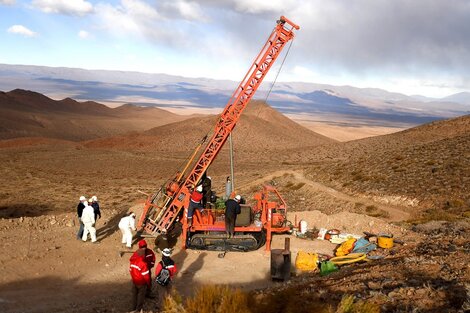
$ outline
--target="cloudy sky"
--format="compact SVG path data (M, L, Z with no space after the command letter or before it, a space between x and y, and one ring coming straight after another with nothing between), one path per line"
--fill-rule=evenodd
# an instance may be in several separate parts
M280 74L278 80L364 87L376 87L409 95L419 94L431 97L442 97L462 91L470 91L470 1L463 0L224 0L17 0L0 0L0 63L74 67L89 69L127 70L154 73L164 73L189 77L205 77L240 81L270 34L279 16L284 15L302 27L297 34ZM267 79L272 80L282 61L278 61Z

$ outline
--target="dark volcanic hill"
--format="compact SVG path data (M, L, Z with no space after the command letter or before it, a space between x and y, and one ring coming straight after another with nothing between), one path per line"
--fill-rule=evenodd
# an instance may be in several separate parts
M125 105L121 107L112 109L102 104L91 101L79 102L69 98L57 101L35 92L17 89L9 92L0 92L0 139L8 139L20 137L42 137L77 141L116 135L132 131L140 131L168 123L185 119L186 117L180 116L158 108L139 107L131 105Z

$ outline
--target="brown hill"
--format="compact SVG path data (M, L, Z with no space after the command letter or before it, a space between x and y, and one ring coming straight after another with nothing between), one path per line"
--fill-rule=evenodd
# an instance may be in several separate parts
M131 105L126 105L113 109L94 101L78 102L69 98L57 101L35 92L17 89L6 93L0 91L0 139L6 139L20 137L44 137L77 141L121 134L132 131L140 131L164 124L182 120L186 118L158 108L142 108Z
M249 152L257 152L264 151L268 152L285 150L333 143L335 141L305 128L294 122L263 102L259 101L252 101L242 115L233 132L234 149ZM191 151L202 139L206 135L211 136L216 123L217 116L191 117L184 121L163 125L138 134L134 134L112 138L104 138L91 141L84 144L89 147L102 147L124 149L138 149L160 151Z
M449 219L470 215L470 114L458 118L435 122L390 135L364 139L337 145L323 147L311 154L310 161L324 161L317 165L309 167L309 176L350 192L367 194L383 201L396 201L405 204L417 204L417 208L425 209L424 216ZM418 215L424 212L417 210Z

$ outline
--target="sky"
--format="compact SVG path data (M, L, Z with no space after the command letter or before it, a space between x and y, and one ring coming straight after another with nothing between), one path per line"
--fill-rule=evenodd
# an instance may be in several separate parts
M272 81L279 71L278 82L310 82L329 85L379 88L394 92L438 98L470 90L470 1L464 0L232 0L161 0L157 1L131 0L0 0L0 63L130 71L150 73L163 73L188 77L202 77L240 81L261 49L282 14L300 26L291 47L286 46L284 53L273 67L266 79Z

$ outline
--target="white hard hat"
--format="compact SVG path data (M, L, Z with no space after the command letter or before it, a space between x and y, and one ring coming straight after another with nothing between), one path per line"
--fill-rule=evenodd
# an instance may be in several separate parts
M171 254L171 249L167 248L166 248L162 250L162 254L165 256L169 257Z
M209 176L206 177L210 180L211 180L211 177Z
M81 201L85 201L86 200L85 196L80 196L79 200Z
M195 189L199 192L202 192L203 190L202 186L200 185Z
M87 201L90 203L93 202L93 198L91 198Z
M88 206L88 202L86 201L83 202L84 206Z
M241 196L240 195L236 195L234 199L237 201L240 201L241 200Z
M91 200L92 199L95 203L96 202L98 201L97 196L92 196Z

